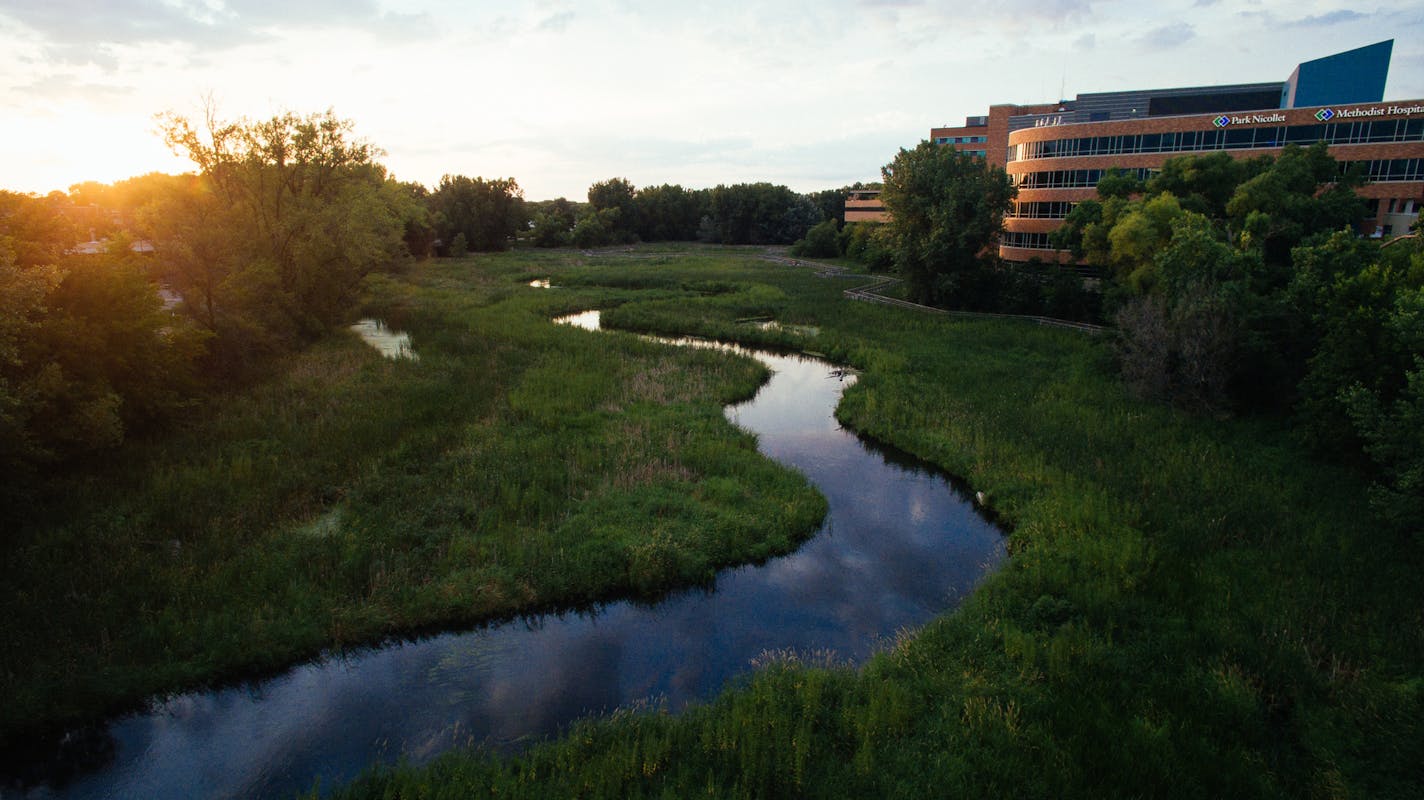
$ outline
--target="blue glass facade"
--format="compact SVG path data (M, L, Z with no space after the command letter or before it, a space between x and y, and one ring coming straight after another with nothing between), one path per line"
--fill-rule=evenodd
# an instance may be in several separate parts
M1292 108L1340 104L1378 102L1382 100L1392 51L1393 39L1299 64L1283 87L1281 108Z

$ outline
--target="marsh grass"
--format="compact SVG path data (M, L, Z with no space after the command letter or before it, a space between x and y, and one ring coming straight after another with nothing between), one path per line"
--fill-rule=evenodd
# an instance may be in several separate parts
M689 249L674 269L634 262L576 266L561 278L564 285L646 292L611 302L604 323L633 330L722 337L822 352L862 371L837 411L842 421L869 436L915 454L966 478L1011 529L1011 559L954 612L896 640L859 670L774 657L733 690L675 717L648 709L575 724L558 740L511 759L473 751L448 755L425 767L379 768L340 796L379 797L1416 797L1424 792L1424 619L1418 546L1377 532L1359 475L1298 450L1280 419L1199 419L1127 397L1094 338L1015 322L945 320L839 299L840 284L764 263ZM818 329L813 340L737 323L755 314Z
M756 361L719 352L668 347L625 334L595 334L551 324L556 313L625 302L648 290L593 287L559 292L530 289L526 282L578 256L519 255L426 263L404 276L371 279L364 311L410 333L419 361L390 361L345 331L275 365L271 379L233 396L215 398L179 429L136 443L57 483L7 531L0 594L4 655L0 679L0 740L18 746L20 737L92 717L158 693L262 674L331 649L623 596L648 597L709 579L717 568L784 553L817 528L825 502L800 476L759 456L753 439L724 420L721 405L752 396L768 374Z

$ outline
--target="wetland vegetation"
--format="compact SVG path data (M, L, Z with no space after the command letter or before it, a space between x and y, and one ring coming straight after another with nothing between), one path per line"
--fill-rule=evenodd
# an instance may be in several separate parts
M1135 399L1120 385L1106 346L1089 336L1010 321L950 320L838 300L844 283L722 252L692 252L672 266L647 259L580 265L557 274L561 286L610 285L647 294L606 311L605 324L628 329L725 337L771 345L808 346L738 320L761 314L819 330L813 348L862 371L838 412L844 423L964 476L1011 527L1011 560L960 607L855 670L793 656L776 658L737 688L679 715L628 712L579 724L560 740L509 760L475 752L449 755L424 768L383 768L340 794L353 797L560 796L600 797L758 796L1410 796L1420 785L1423 627L1418 601L1420 558L1409 537L1384 532L1369 515L1368 480L1348 466L1325 463L1295 442L1285 422L1269 417L1218 421ZM735 291L707 293L705 280Z
M281 667L330 647L622 595L648 595L704 579L714 568L786 551L816 527L825 505L800 477L758 456L751 440L723 420L721 404L752 394L765 375L756 363L709 351L670 349L618 333L595 338L547 323L556 314L601 306L606 326L814 350L862 372L838 411L843 423L965 477L1011 528L1011 559L954 613L899 639L859 670L785 653L718 699L678 715L632 711L578 724L562 738L512 759L476 752L450 754L425 767L382 768L342 793L347 796L830 796L972 794L1029 796L1408 796L1418 785L1424 640L1417 547L1373 524L1363 475L1312 456L1273 418L1214 420L1129 397L1094 337L1009 321L943 319L841 299L847 282L761 259L759 250L684 246L590 256L557 249L421 262L402 275L367 277L362 312L409 333L419 361L388 360L347 333L282 360L276 377L214 402L206 420L131 442L39 498L11 552L5 588L7 735L90 716L159 692ZM558 291L527 286L550 277Z
M940 175L999 180L980 164L926 144L887 166L888 235L822 227L815 240L854 262L896 265L911 296L950 307L1045 308L1117 320L1107 338L1001 320L951 318L845 301L846 281L737 243L787 243L827 216L814 199L771 184L637 190L621 178L594 185L586 209L551 200L529 218L514 180L449 177L433 192L388 178L373 149L330 113L198 130L169 116L165 136L205 170L38 198L0 192L0 450L4 572L0 576L0 742L11 766L45 759L58 733L164 693L269 674L325 652L623 597L650 599L708 580L718 568L787 553L818 528L827 503L802 476L769 460L721 412L766 381L765 366L720 351L670 348L630 334L696 335L818 355L860 373L836 412L844 425L964 478L1010 530L1010 559L963 604L854 669L830 657L778 652L727 692L682 714L620 710L510 758L473 749L420 765L383 766L339 793L349 797L582 796L1416 797L1424 780L1424 605L1420 604L1421 312L1424 253L1417 238L1383 247L1340 230L1363 211L1323 149L1285 151L1278 160L1173 162L1144 186L1107 180L1054 238L1105 272L1101 298L1064 270L1015 270L984 256L1002 204L948 191ZM75 227L88 217L118 225L105 255L77 253ZM553 316L596 307L613 333L596 337L549 323ZM400 332L406 358L386 359L347 326ZM643 237L723 242L580 251L552 247L630 242ZM149 261L127 245L140 229L159 243ZM956 197L984 224L946 224ZM127 218L85 194L124 193Z

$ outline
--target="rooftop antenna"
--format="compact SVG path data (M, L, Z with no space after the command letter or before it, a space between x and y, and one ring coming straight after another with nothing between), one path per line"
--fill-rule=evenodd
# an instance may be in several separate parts
M1060 103L1066 100L1066 55L1065 57L1061 73L1060 89L1059 94Z

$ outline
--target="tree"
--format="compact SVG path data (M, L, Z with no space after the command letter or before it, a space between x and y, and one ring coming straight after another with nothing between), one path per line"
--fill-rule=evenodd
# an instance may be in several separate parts
M636 188L626 178L613 178L590 185L587 196L590 205L594 213L601 214L600 219L607 225L609 238L613 241L625 243L635 241L639 227L639 210L636 198Z
M1120 168L1111 168L1106 170L1098 182L1096 188L1098 196L1105 199L1110 198L1129 199L1144 192L1144 182L1134 174Z
M497 251L507 249L519 232L526 229L528 221L522 192L514 178L490 179L445 175L429 198L429 206L435 219L435 226L447 249L458 234L463 234L469 249L476 251Z
M1352 191L1360 180L1352 175L1341 175L1338 164L1322 142L1307 148L1289 144L1274 161L1264 161L1260 172L1239 185L1227 203L1225 210L1243 248L1253 248L1261 252L1267 263L1289 264L1291 250L1312 235L1356 227L1365 215L1365 203Z
M531 235L534 245L538 247L555 247L568 246L571 242L572 230L577 221L580 205L561 197L553 200L526 202L526 208L531 220Z
M808 230L805 238L794 243L790 251L793 256L816 258L834 258L841 255L838 245L836 223L834 219L828 219Z
M299 337L315 336L346 317L362 275L400 259L404 253L404 195L390 186L384 169L374 160L381 152L372 144L354 136L351 122L337 118L332 111L302 116L289 112L261 121L220 121L210 106L202 129L172 112L158 117L165 140L176 152L189 156L201 169L199 193L207 193L220 230L189 227L181 232L188 237L222 236L236 263L224 281L239 281L225 293L229 299L244 297L249 311L260 309L261 314L244 316L288 328ZM169 241L159 248L162 255L173 243ZM190 249L205 249L190 239ZM277 332L280 339L290 339L286 331ZM175 211L171 207L152 217ZM222 312L214 308L214 322ZM169 263L179 269L189 265Z
M123 238L109 254L86 255L49 252L44 262L20 261L17 251L32 256L47 252L51 232L64 226L60 223L36 224L46 215L63 215L66 209L54 198L16 196L5 198L11 212L0 216L0 493L12 493L31 469L120 443L127 430L150 423L184 403L196 389L195 363L205 338L179 317L164 311L155 284Z
M621 215L619 208L609 208L598 210L590 208L577 222L570 235L573 245L580 248L590 248L608 245L620 240L616 225L618 219Z
M1146 184L1146 194L1153 195L1168 192L1179 198L1183 208L1205 216L1213 220L1221 220L1226 218L1226 205L1240 184L1261 171L1270 162L1270 158L1247 161L1240 160L1225 151L1208 155L1175 157L1167 160L1159 171Z
M679 185L666 185L646 187L638 191L636 197L638 228L636 233L643 241L690 241L697 238L699 225L707 200L707 190L688 190Z
M429 192L422 184L414 182L400 182L389 188L399 194L404 202L399 203L402 214L404 230L403 238L408 254L418 259L429 257L433 252L438 233L435 228L433 216L428 209Z
M1412 366L1403 375L1403 385L1394 390L1370 388L1358 382L1342 391L1340 395L1367 453L1374 462L1379 477L1372 489L1371 502L1379 516L1398 531L1411 533L1417 539L1424 539L1424 529L1420 529L1420 520L1424 518L1424 287L1402 290L1396 300L1395 308L1385 323L1392 334L1412 360Z
M867 222L851 222L845 224L838 234L837 241L838 249L847 257L878 270L893 268L893 256L885 242L885 226L879 223Z
M1112 265L1121 281L1136 293L1143 294L1150 290L1157 280L1156 257L1172 240L1177 225L1186 213L1171 193L1164 193L1147 200L1131 202L1108 231L1108 263Z
M1002 220L1017 192L1002 169L977 158L924 141L912 150L901 149L895 159L882 170L885 185L880 196L891 218L886 227L896 266L908 284L912 298L918 302L964 306L970 300L985 251L996 242L1002 229Z
M708 200L708 210L716 232L716 240L726 244L789 244L804 236L809 228L820 221L820 212L808 198L791 190L785 186L762 182L753 184L719 185L711 190Z

